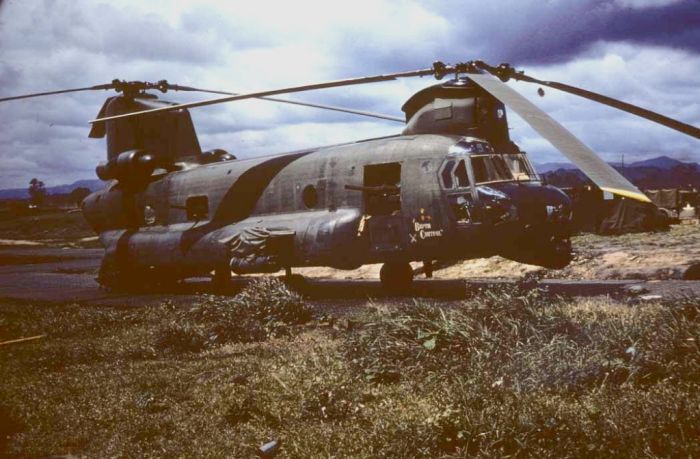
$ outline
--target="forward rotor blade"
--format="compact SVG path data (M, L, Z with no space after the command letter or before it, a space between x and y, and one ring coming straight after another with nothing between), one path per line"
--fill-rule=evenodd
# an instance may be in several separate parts
M17 96L10 97L0 98L0 102L23 99L45 96L75 92L94 90L106 89L110 89L114 86L111 84L106 84L104 85L99 85L88 87L69 89L55 91L36 93L28 94Z
M643 118L690 136L696 138L700 139L700 128L688 124L638 106L594 92L559 82L541 80L517 71L505 63L498 67L493 67L480 61L475 64L481 68L499 77L504 81L510 78L549 87L597 102Z
M520 94L491 75L481 74L469 74L469 78L514 111L564 155L602 189L609 192L644 202L650 202L649 198L613 168L605 162L564 127Z
M397 117L383 114L346 108L342 107L291 100L271 97L259 97L259 99L274 102L316 108L347 113L364 116L394 121L404 123L405 119L401 117ZM175 90L189 91L236 96L241 94L231 92L211 90L190 87L176 86L175 84Z
M268 96L313 90L377 82L394 80L398 78L405 77L431 75L437 73L434 68L413 71L383 75L346 79L320 83L269 90L211 99L202 101L182 104L158 109L135 112L92 120L90 123L106 121L142 115L181 109L198 107L253 98L259 98Z

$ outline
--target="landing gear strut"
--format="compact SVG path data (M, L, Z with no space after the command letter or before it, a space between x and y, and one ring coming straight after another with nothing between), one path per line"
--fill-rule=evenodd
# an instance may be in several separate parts
M413 279L413 271L409 263L393 262L388 262L383 265L380 271L380 281L385 289L391 292L397 292L406 290L411 286Z
M298 274L294 274L291 267L285 267L284 283L286 284L288 288L299 293L304 293L307 287L307 283L306 278L302 275Z
M423 270L426 278L432 278L433 274L433 262L430 260L424 260L423 263Z

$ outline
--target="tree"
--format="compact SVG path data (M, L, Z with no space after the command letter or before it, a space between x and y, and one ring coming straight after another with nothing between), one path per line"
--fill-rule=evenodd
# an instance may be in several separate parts
M90 193L89 188L85 187L77 187L71 191L70 196L71 200L75 203L77 207L80 207L82 202Z
M47 193L43 182L35 178L30 181L30 185L28 191L30 199L30 204L37 206L39 206L43 203Z

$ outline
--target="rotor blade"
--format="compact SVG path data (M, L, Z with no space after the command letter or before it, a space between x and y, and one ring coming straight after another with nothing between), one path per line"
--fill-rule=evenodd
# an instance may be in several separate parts
M309 107L322 109L341 112L370 117L389 120L404 123L405 118L365 111L358 110L335 106L305 102L293 100L269 97L261 97L258 99L275 102ZM222 91L211 90L173 85L175 90L194 91L208 93L236 96L241 94L237 93Z
M499 77L504 81L510 78L553 88L606 105L662 125L695 138L700 139L700 129L696 127L638 106L594 92L573 86L558 82L541 80L517 71L505 63L498 67L493 67L485 63L478 61L476 65Z
M520 94L491 75L481 74L469 74L469 78L514 111L564 155L602 189L609 192L645 202L651 202L648 197L613 168L605 162L564 127Z
M328 88L394 80L401 77L405 77L431 75L437 73L434 68L413 71L383 75L346 79L285 88L262 91L217 98L196 102L181 104L170 107L165 107L158 109L135 112L92 120L90 123L113 120L123 118L180 109L191 108L241 100L283 94Z
M0 102L38 97L43 96L76 92L93 90L108 89L112 88L112 84L107 84L103 85L99 85L88 87L69 89L55 91L36 93L10 97L0 98Z
M696 127L643 108L606 96L580 88L557 82L543 81L522 74L518 79L531 82L550 87L607 105L657 123L700 140L700 129Z

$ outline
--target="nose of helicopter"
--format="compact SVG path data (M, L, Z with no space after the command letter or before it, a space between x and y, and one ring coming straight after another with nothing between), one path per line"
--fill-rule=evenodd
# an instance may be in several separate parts
M537 183L523 182L525 183L511 183L493 184L488 187L494 189L509 202L513 210L509 214L508 223L504 226L498 254L513 260L557 269L568 265L571 260L570 227L572 206L569 197L557 188Z
M527 225L536 225L544 223L558 227L567 226L571 219L571 200L565 193L556 187L534 183L508 183L494 184L490 186L506 195L517 210L518 222Z

